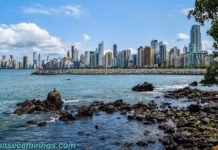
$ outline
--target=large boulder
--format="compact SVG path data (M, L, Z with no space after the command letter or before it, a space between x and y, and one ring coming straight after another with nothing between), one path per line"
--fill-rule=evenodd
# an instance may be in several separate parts
M61 94L59 92L54 89L54 91L49 92L47 97L47 101L51 110L56 110L61 108L63 103L61 99Z
M198 86L198 82L196 81L193 82L188 85L193 86Z
M152 84L145 82L141 85L139 84L133 87L132 90L133 91L141 92L152 91L154 90L154 86Z

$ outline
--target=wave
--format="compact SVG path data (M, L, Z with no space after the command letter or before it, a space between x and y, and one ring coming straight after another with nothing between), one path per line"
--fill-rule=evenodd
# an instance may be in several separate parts
M79 99L69 100L62 99L63 102L66 103L79 102L80 100Z

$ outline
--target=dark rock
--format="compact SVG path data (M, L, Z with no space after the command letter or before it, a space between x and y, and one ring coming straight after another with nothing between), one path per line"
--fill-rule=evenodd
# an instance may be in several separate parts
M141 146L141 147L144 146L148 145L148 143L142 141L138 141L137 143L136 141L136 145Z
M184 118L180 118L177 123L177 127L183 127L188 125L188 121Z
M85 134L85 132L83 131L79 131L78 133L79 135L84 136Z
M148 139L147 142L150 143L155 143L155 139L151 138L152 139Z
M188 85L193 86L197 86L198 84L198 82L196 81L193 82Z
M165 133L175 133L175 128L166 124L162 124L158 126L158 128L164 130Z
M95 129L99 129L99 126L97 125L95 125Z
M76 117L71 114L67 111L66 110L62 110L59 112L60 118L59 116L59 120L66 121L72 121L76 120Z
M37 121L31 120L26 122L26 126L30 127L29 126L37 125Z
M42 127L46 125L46 122L45 121L41 121L40 123L39 121L37 125L40 127Z
M78 109L78 116L81 116L79 117L84 116L93 116L93 112L94 113L92 108L90 107L83 106L79 108Z
M202 122L202 123L206 124L210 123L210 119L206 117L201 120Z
M106 113L111 113L115 112L115 107L113 105L109 104L110 105L105 105L103 109L103 111L108 112Z
M129 115L127 116L128 120L133 120L135 117L135 115Z
M138 121L143 121L144 117L145 119L144 115L136 115L135 119Z
M144 133L145 136L149 135L150 131L149 130L145 130Z
M137 85L132 88L132 91L142 92L149 91L153 91L154 90L154 86L152 84L145 82L143 82L145 83L141 85L139 84Z
M190 112L196 112L200 111L201 107L199 104L191 104L191 105L187 107Z
M61 99L61 94L57 91L54 89L54 91L49 92L47 98L47 100L49 104L51 109L57 110L61 108L63 103Z

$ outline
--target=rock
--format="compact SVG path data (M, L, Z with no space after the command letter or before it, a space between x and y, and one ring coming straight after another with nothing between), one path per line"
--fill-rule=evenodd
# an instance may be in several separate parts
M18 115L21 115L31 113L33 112L33 107L27 106L23 106L21 107L16 109L14 113Z
M37 125L40 127L42 127L46 125L46 122L45 121L41 121L40 123L39 121Z
M145 119L144 115L138 115L140 114L136 115L136 117L135 117L137 121L143 121L144 117Z
M214 146L213 146L211 150L218 150L218 145Z
M54 91L49 92L47 97L47 101L49 104L51 109L57 110L61 109L63 103L61 99L61 94L57 91L54 89Z
M154 86L152 84L145 82L143 82L145 83L141 85L139 84L133 87L132 90L133 91L141 92L152 91L154 90Z
M150 131L149 130L145 130L144 133L145 136L149 135Z
M26 122L26 126L30 127L31 126L37 125L37 121L31 120Z
M169 125L166 124L162 124L158 126L158 128L164 130L165 133L175 133L175 128Z
M84 131L79 131L78 134L82 136L86 134L85 133Z
M151 138L152 139L148 139L147 142L150 143L155 143L155 139Z
M188 121L184 118L180 118L177 123L177 127L180 127L178 128L183 127L188 125Z
M201 120L202 122L202 123L206 124L210 123L210 119L206 117Z
M95 125L95 129L99 129L99 126L97 125Z
M109 105L104 106L103 111L108 112L106 113L111 113L115 112L115 107L113 105L109 104Z
M137 143L136 141L136 145L137 145L142 147L143 146L149 145L147 143L142 141L138 141Z
M191 104L191 105L187 107L190 112L196 112L200 111L201 107L199 104Z
M71 114L67 111L66 110L62 110L59 112L60 118L59 116L59 120L66 121L72 121L76 120L76 117Z
M198 84L198 82L196 81L193 82L188 85L193 86L197 86Z
M78 108L78 116L82 117L83 116L93 116L93 112L94 113L91 107L81 106L83 107Z
M133 120L135 117L135 115L129 115L127 116L128 120Z

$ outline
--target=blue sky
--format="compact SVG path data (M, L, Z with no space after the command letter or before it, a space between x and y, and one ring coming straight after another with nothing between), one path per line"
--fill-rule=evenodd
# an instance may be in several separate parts
M104 40L106 50L112 49L112 45L117 42L118 48L120 50L131 48L135 49L141 46L149 45L152 39L157 39L164 42L171 48L174 46L181 48L189 43L188 35L189 36L191 25L196 24L193 19L188 20L185 14L185 11L194 6L194 0L140 0L66 0L39 0L35 1L31 0L20 1L9 0L5 1L0 1L0 7L1 11L0 18L0 32L4 33L0 38L0 54L14 54L19 56L32 54L33 50L43 54L64 54L66 50L69 50L71 44L76 44L81 51L82 52L86 50L94 50L100 41ZM203 44L206 49L210 49L211 38L206 35L206 32L209 27L207 23L204 27L201 28Z

